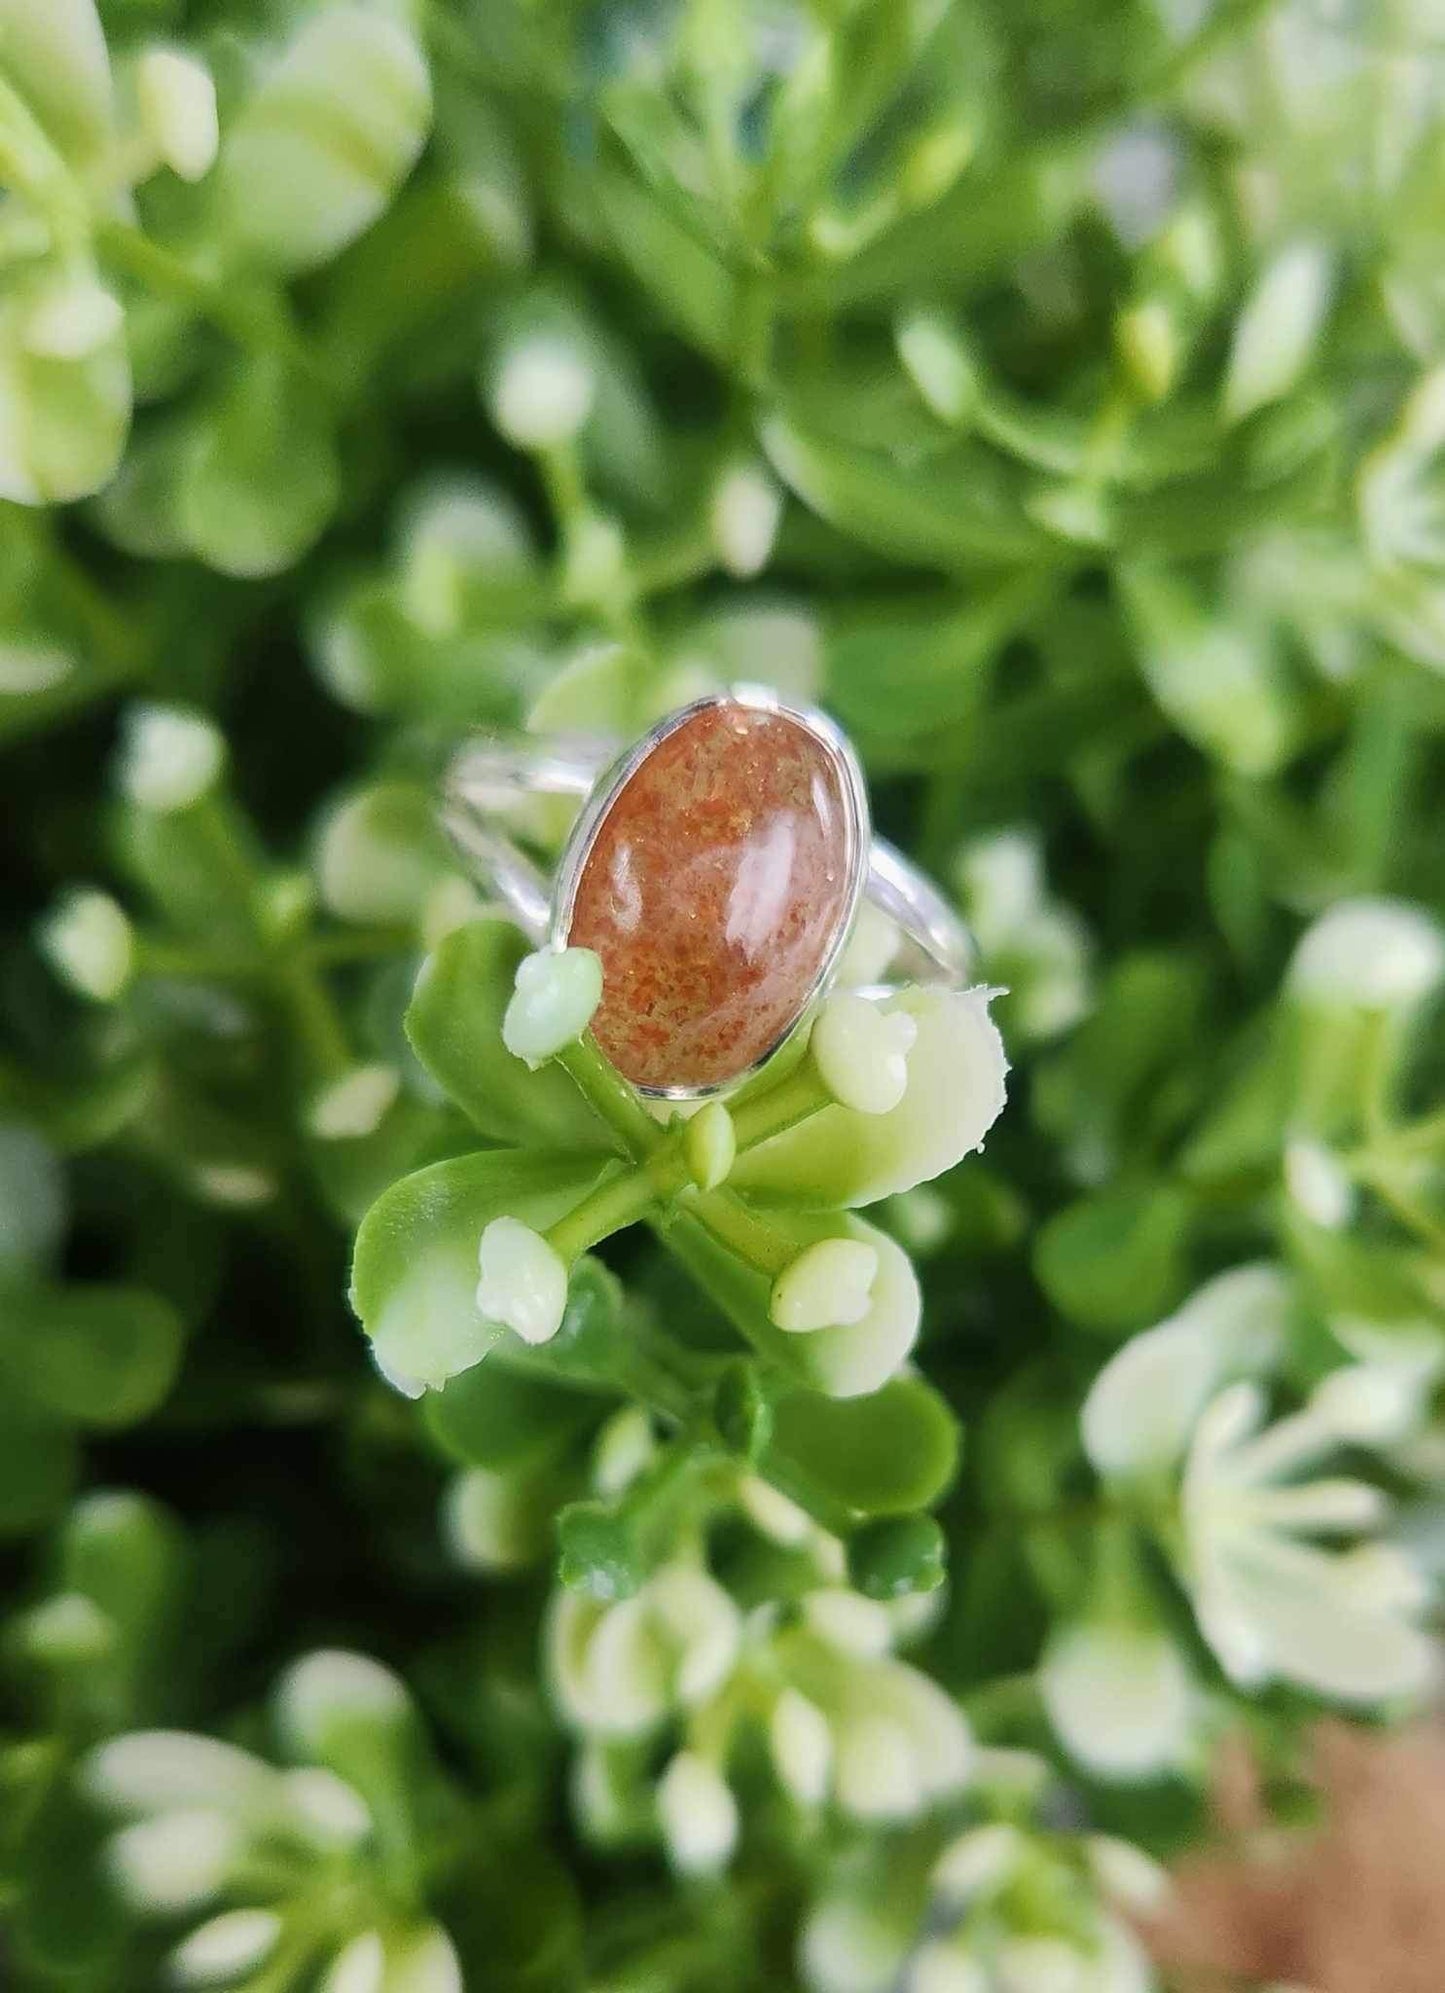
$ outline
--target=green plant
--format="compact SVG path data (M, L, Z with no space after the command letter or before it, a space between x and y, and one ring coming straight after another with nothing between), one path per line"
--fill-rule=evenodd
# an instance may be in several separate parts
M1349 23L1302 0L1225 0L1205 13L1138 0L636 0L0 0L0 731L12 921L0 953L0 1969L25 1988L441 1993L449 1987L736 1993L1128 1993L1155 1983L1133 1924L1200 1825L1209 1759L1234 1729L1282 1786L1323 1703L1383 1723L1424 1697L1435 1673L1445 1276L1442 815L1440 127L1429 21L1407 4ZM747 679L829 707L860 749L878 822L955 896L978 942L978 987L865 1001L898 937L863 921L836 994L759 1077L690 1120L654 1117L592 1043L596 958L535 956L460 871L433 814L438 769L471 724L635 733L697 693ZM566 835L566 811L534 802L515 828L544 857Z

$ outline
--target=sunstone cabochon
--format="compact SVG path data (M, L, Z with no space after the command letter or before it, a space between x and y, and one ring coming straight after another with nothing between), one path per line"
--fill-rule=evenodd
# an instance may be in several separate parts
M840 754L798 717L729 699L691 713L651 748L608 805L581 863L565 941L597 951L603 966L603 998L591 1027L605 1055L636 1085L656 1090L718 1088L748 1072L785 1035L809 999L852 911L857 828L847 769Z

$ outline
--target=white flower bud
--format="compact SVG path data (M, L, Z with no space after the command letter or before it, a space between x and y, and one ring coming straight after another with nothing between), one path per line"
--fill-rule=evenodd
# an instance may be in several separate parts
M904 1724L888 1716L863 1716L845 1722L838 1728L836 1785L839 1806L857 1818L871 1820L904 1820L920 1812L925 1804L925 1789L910 1733Z
M385 1993L387 1961L382 1939L376 1931L367 1931L355 1938L336 1954L317 1993Z
M320 1140L360 1139L375 1132L400 1093L401 1077L395 1066L379 1063L356 1067L325 1088L312 1102L307 1118L310 1132Z
M773 479L756 463L740 463L724 471L712 494L710 521L713 542L724 570L738 579L749 579L765 569L773 548L783 509L782 495Z
M191 1181L196 1191L205 1201L228 1208L243 1209L255 1208L271 1201L277 1194L280 1186L276 1178L267 1171L245 1165L215 1163L192 1166Z
M1401 1438L1419 1418L1430 1393L1431 1382L1410 1365L1381 1363L1346 1366L1327 1375L1312 1393L1309 1407L1343 1443L1370 1446L1386 1445Z
M124 794L135 807L158 814L169 814L191 808L215 787L225 760L225 743L218 729L204 716L174 707L147 704L131 708L126 717L124 742L119 767L119 779Z
M549 1341L560 1330L566 1306L568 1275L565 1263L541 1235L520 1221L506 1216L491 1221L483 1232L479 1249L480 1278L476 1291L476 1307L485 1320L507 1326L525 1342L536 1345Z
M428 485L409 499L401 537L402 591L407 613L418 627L437 637L453 633L461 622L466 584L474 578L503 586L523 581L533 567L533 542L522 510L504 490L486 481L452 476Z
M1101 1888L1112 1903L1129 1912L1139 1915L1155 1914L1164 1906L1172 1891L1172 1881L1168 1871L1132 1843L1113 1836L1090 1835L1085 1844L1090 1866Z
M917 1023L905 1010L886 1011L862 996L845 992L829 999L820 1010L810 1040L810 1051L815 1067L835 1102L867 1114L885 1114L897 1106L906 1091L908 1076L907 1056L917 1037Z
M941 315L927 311L915 311L900 322L895 335L900 359L922 399L940 420L953 426L967 423L979 399L980 383L976 364L955 328Z
M460 1961L449 1937L439 1926L431 1925L400 1941L393 1940L390 1946L386 1982L387 1993L465 1993Z
M614 1497L629 1487L657 1456L658 1444L649 1415L640 1406L629 1406L613 1415L602 1428L593 1449L592 1462L592 1484L599 1496Z
M711 1100L687 1121L683 1135L684 1154L692 1181L700 1190L715 1189L727 1179L736 1157L736 1135L731 1115L721 1100Z
M817 1706L793 1688L784 1689L774 1704L769 1723L769 1742L772 1759L780 1782L799 1805L811 1808L824 1803L831 1779L833 1751L832 1732L825 1716Z
M1028 1850L1022 1831L1008 1823L998 1823L970 1829L948 1845L936 1863L931 1878L932 1889L950 1905L965 1906L994 1895L1010 1881Z
M705 1571L680 1562L664 1568L651 1579L645 1596L650 1617L671 1643L677 1659L673 1690L683 1707L696 1707L712 1699L735 1668L742 1637L742 1618L731 1594Z
M802 1252L777 1276L770 1295L769 1312L773 1324L791 1334L805 1334L833 1326L845 1326L861 1322L869 1312L872 1288L878 1271L878 1253L869 1243L853 1238L822 1239Z
M1402 901L1385 898L1361 898L1339 902L1316 920L1299 941L1289 968L1288 985L1295 996L1308 1003L1383 1011L1411 1009L1433 993L1445 978L1445 938L1438 923L1422 909Z
M123 993L131 979L135 964L135 939L131 923L119 904L109 895L98 890L81 888L68 893L40 927L39 944L57 975L74 990L96 1002L113 1002Z
M234 1823L220 1812L199 1808L159 1814L122 1830L108 1844L105 1861L120 1892L139 1909L153 1913L172 1914L200 1907L213 1898L224 1884L242 1848L242 1839Z
M355 1847L373 1830L372 1816L363 1798L350 1784L324 1767L308 1766L280 1774L282 1806L301 1833L317 1847L329 1852Z
M97 352L122 333L124 312L117 298L104 287L91 268L82 264L59 269L36 289L26 309L20 336L26 350L44 359L77 361Z
M1286 1146L1284 1160L1284 1179L1289 1198L1310 1222L1326 1229L1337 1230L1349 1225L1357 1203L1355 1187L1345 1167L1327 1147L1309 1138L1292 1139Z
M873 1908L847 1895L826 1900L809 1916L800 1940L800 1962L805 1980L812 1993L889 1993L896 1983L908 1941Z
M193 183L203 178L214 164L220 142L215 85L205 63L192 54L176 49L156 47L144 51L137 64L135 78L141 125L157 156L182 179Z
M503 436L517 448L531 451L553 449L573 439L591 412L595 388L594 369L578 342L560 333L536 332L515 340L503 352L489 384L488 399L492 419Z
M163 1813L204 1807L239 1812L267 1804L276 1778L271 1768L251 1753L209 1737L185 1732L156 1730L126 1733L101 1745L85 1760L84 1781L88 1793L100 1806L126 1812Z
M472 1468L454 1478L445 1495L442 1513L442 1534L453 1556L465 1569L501 1574L526 1568L545 1550L550 1512L541 1512L534 1491L523 1481L480 1468Z
M1146 1779L1178 1764L1187 1751L1192 1725L1192 1691L1188 1669L1173 1641L1162 1629L1101 1621L1076 1623L1051 1636L1039 1669L1039 1690L1051 1723L1074 1760L1101 1779L1126 1781Z
M1048 1938L1018 1938L1005 1945L998 1959L995 1979L996 1993L1090 1993L1096 1983L1092 1964L1071 1946L1061 1940Z
M1262 271L1236 325L1223 396L1223 410L1228 421L1238 421L1288 393L1308 365L1326 318L1334 282L1334 257L1327 245L1314 239L1287 244Z
M796 1344L798 1364L810 1383L828 1395L841 1398L865 1395L881 1387L901 1366L916 1340L921 1316L921 1296L914 1268L906 1253L888 1236L855 1220L851 1229L864 1236L877 1257L877 1269L870 1286L866 1312L854 1323L814 1329Z
M85 1593L63 1592L41 1602L17 1619L13 1636L28 1657L48 1664L66 1666L98 1659L113 1651L117 1630L113 1621Z
M863 1658L877 1658L887 1654L892 1646L892 1622L886 1605L843 1587L812 1590L803 1598L803 1613L809 1627L830 1645L844 1653Z
M601 1736L630 1737L644 1735L660 1722L668 1706L668 1662L643 1600L638 1596L604 1607L572 1591L563 1591L555 1601L549 1629L549 1663L556 1694L569 1723Z
M345 1650L321 1649L302 1658L282 1675L276 1694L277 1721L293 1753L302 1757L320 1752L333 1725L363 1722L388 1728L406 1722L412 1706L405 1686L390 1669L368 1656Z
M587 1028L602 998L602 965L594 951L580 948L542 949L524 958L517 968L514 991L503 1018L502 1035L506 1049L534 1069L580 1038Z
M0 640L0 697L22 697L48 691L59 685L73 673L76 667L76 658L57 644L19 639Z
M169 1955L168 1969L172 1978L184 1986L203 1986L229 1983L263 1962L274 1949L282 1930L282 1919L273 1911L252 1908L227 1912L201 1925Z
M711 1875L725 1868L735 1850L739 1829L738 1809L733 1794L715 1764L694 1751L677 1752L664 1771L658 1785L658 1814L672 1864L685 1875Z
M906 1993L991 1993L989 1981L982 1968L970 1955L960 1938L927 1941L921 1946L910 1965L906 1985Z
M813 1535L816 1526L807 1512L757 1475L745 1474L740 1477L737 1490L739 1505L759 1531L784 1546L795 1547L805 1542Z

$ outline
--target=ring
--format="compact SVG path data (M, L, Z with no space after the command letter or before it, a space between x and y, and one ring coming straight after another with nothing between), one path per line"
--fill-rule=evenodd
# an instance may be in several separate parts
M590 1027L604 1055L644 1094L674 1100L703 1099L743 1081L776 1052L835 978L865 898L891 923L925 981L962 986L972 951L966 929L938 890L889 843L871 835L867 791L857 757L843 732L827 716L756 687L736 687L673 711L619 755L617 742L593 736L481 736L459 749L443 778L442 822L467 871L500 900L533 946L591 948L603 962L603 997ZM550 882L511 834L521 801L540 796L576 797L583 801Z

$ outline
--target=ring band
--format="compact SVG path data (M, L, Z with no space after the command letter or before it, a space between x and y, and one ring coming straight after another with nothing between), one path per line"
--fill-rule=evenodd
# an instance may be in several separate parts
M740 687L682 706L619 754L618 742L590 735L476 737L458 750L444 776L441 821L467 870L506 910L534 947L594 947L603 961L604 997L592 1029L608 1058L645 1094L676 1100L705 1098L739 1082L769 1059L833 980L864 897L893 924L911 956L909 977L960 987L967 979L971 948L966 929L937 888L890 844L871 835L866 787L850 743L830 718L759 688ZM550 881L512 835L520 803L545 796L576 798L582 805Z

